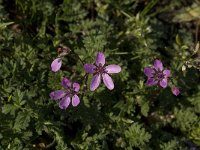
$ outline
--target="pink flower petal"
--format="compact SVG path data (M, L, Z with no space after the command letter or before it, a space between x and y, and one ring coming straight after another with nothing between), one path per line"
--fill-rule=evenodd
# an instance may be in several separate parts
M95 74L97 75L93 76L90 86L90 90L93 91L98 87L101 81L101 77L100 74Z
M62 99L59 103L59 106L61 109L65 109L69 106L71 99L69 96L66 96L63 98Z
M102 52L98 52L97 56L96 57L96 64L98 67L101 63L102 67L105 63L105 57L103 53Z
M51 64L51 70L54 72L56 72L60 70L62 63L62 59L60 58L56 58Z
M180 92L179 88L174 86L173 88L172 86L172 93L176 96L177 96L181 93Z
M71 84L70 80L66 79L68 78L63 78L61 82L61 85L65 88L67 89L71 87Z
M77 83L73 83L73 88L75 92L78 92L80 89L80 85Z
M84 66L84 70L88 73L93 74L95 71L96 66L92 64L85 64Z
M80 102L80 101L79 97L75 94L72 98L72 104L75 108Z
M151 78L149 77L153 77L153 73L155 72L154 69L147 67L145 68L144 69L144 73L147 77Z
M154 62L154 66L156 70L158 70L162 71L163 69L163 65L161 61L159 60L155 60Z
M146 81L146 85L149 86L153 86L157 84L158 82L152 78L150 78Z
M164 79L160 81L160 85L162 88L166 88L168 84L167 78L164 78Z
M166 78L171 76L171 71L167 69L163 71L163 74L165 75L165 79Z
M63 98L66 94L63 90L56 90L58 91L54 91L50 93L50 95L51 99L56 100Z
M121 71L121 67L118 65L112 64L105 67L105 68L108 74L109 73L119 73Z
M114 89L114 84L112 80L112 79L108 74L104 73L105 74L102 74L103 81L107 88L110 90Z

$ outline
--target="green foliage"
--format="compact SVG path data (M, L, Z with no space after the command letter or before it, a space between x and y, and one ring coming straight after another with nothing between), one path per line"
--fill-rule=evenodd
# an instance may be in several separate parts
M4 29L5 28L9 25L13 24L15 22L9 22L7 23L1 23L0 26L0 30Z
M22 129L26 129L28 127L30 120L30 114L26 112L25 113L21 112L20 111L17 115L16 120L15 118L15 122L13 128L13 129L17 131L21 131Z
M197 120L198 119L196 115L191 111L187 109L183 109L179 110L175 108L174 113L175 117L175 121L173 125L183 131L185 131L189 132L194 124Z
M134 149L149 150L197 150L200 146L200 127L199 123L200 101L199 71L200 66L199 33L199 2L187 0L175 0L164 1L152 0L148 1L134 0L107 0L103 1L95 0L18 0L0 0L0 121L0 149L12 150L51 149L66 150L70 149L85 150L118 150L125 149L130 150ZM83 63L94 63L96 54L100 51L105 52L107 64L119 64L123 70L118 74L112 76L116 88L110 92L102 83L94 93L89 90L91 76L85 77L85 72L83 68ZM50 99L49 92L61 89L60 81L64 76L73 81L81 84L81 91L79 95L81 102L77 107L70 106L65 110L59 109L58 102ZM171 81L166 89L162 89L155 86L149 87L145 86L146 78L143 72L144 67L151 66L155 59L161 59L165 67L171 70ZM51 63L57 56L56 48L61 44L65 45L71 49L71 53L64 57L61 71L55 73L50 70ZM172 94L170 87L174 84L180 88L181 94L177 97Z
M175 140L173 140L166 143L162 143L164 144L160 145L160 148L163 150L176 150L177 148L177 144Z
M125 130L125 138L127 139L130 146L130 150L133 146L136 147L143 147L141 146L145 145L146 142L149 142L149 140L151 137L151 135L149 133L145 132L144 127L143 129L140 125L136 124L133 124L135 125L131 125L128 129L129 130Z

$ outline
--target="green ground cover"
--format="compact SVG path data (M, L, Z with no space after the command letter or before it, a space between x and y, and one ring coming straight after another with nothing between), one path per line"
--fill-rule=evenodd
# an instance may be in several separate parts
M0 149L11 150L53 149L60 150L177 150L200 150L200 50L199 46L200 34L200 2L196 0L168 0L164 1L154 0L0 0ZM84 65L95 63L97 52L102 52L106 58L106 65L113 64L119 65L121 69L117 74L110 74L108 70L102 73L98 65L96 72L92 75L101 74L113 76L114 87L108 78L101 81L97 89L91 91L90 83L93 77L84 70ZM81 102L70 100L71 104L65 109L60 109L58 100L52 100L51 92L62 89L61 82L64 77L81 85L79 92L69 88L71 98L76 93ZM144 73L145 67L153 67L154 60L161 60L165 69L170 69L170 76L163 75L163 71L154 73L153 78ZM51 64L58 56L63 55L61 68L57 72L52 71ZM152 86L148 86L148 78L158 79L163 78L168 79L167 88L159 82ZM180 90L180 94L173 94L175 85ZM67 106L65 100L61 106Z

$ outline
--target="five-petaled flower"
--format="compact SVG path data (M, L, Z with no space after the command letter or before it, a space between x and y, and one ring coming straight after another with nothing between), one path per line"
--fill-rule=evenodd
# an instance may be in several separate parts
M93 74L93 77L90 86L90 90L93 91L98 88L98 87L101 82L101 78L102 78L104 83L106 87L110 90L114 89L114 84L111 77L110 78L110 74L117 73L119 73L121 71L121 67L117 65L113 64L105 66L105 57L103 53L102 52L98 52L97 57L96 55L96 60L95 64L85 64L84 67L85 71L90 74Z
M178 96L180 93L180 91L178 87L174 86L172 88L172 93L176 96Z
M168 84L168 77L170 77L170 70L166 69L163 68L163 65L161 61L159 60L155 60L154 62L154 66L152 68L148 67L144 68L144 73L148 78L146 84L146 85L151 86L155 85L159 85L163 88L166 88Z
M60 108L62 109L66 109L69 105L72 100L72 104L75 108L80 102L80 100L77 94L78 93L80 89L80 85L77 83L71 83L67 78L63 78L62 82L61 80L61 85L66 89L64 90L59 90L51 92L50 95L51 99L56 100L60 100L59 105Z

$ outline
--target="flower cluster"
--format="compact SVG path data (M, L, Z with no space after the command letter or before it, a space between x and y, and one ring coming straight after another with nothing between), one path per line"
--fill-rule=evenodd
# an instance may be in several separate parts
M168 85L168 81L170 76L171 78L171 71L168 69L164 69L162 62L159 60L155 60L154 63L153 67L148 67L144 68L144 73L148 78L146 82L146 85L149 86L159 85L160 86L163 88L166 88ZM180 91L178 87L173 86L172 89L172 93L177 96L180 94Z
M92 74L93 76L90 86L90 90L93 91L97 89L100 84L102 79L105 85L109 90L113 90L114 89L114 85L111 75L115 73L119 73L121 71L121 67L115 64L107 65L108 66L105 65L106 63L104 54L101 52L99 52L96 57L96 62L93 64L86 64L84 65L84 69L88 74ZM59 100L59 107L62 109L66 109L72 101L72 106L76 107L80 102L78 95L77 95L80 89L80 85L77 83L71 83L67 78L63 78L61 85L66 89L64 90L59 90L51 92L50 95L51 99L55 100ZM62 63L61 55L62 56L63 56L67 54L67 52L64 48L61 53L62 54L59 54L57 58L52 62L51 66L51 70L54 72L56 72L60 70Z
M113 64L107 65L106 62L104 54L102 52L98 52L97 54L95 63L93 64L86 63L83 67L87 74L87 75L91 74L92 75L92 79L90 85L90 89L91 91L95 91L99 86L102 80L105 85L109 90L113 90L114 88L114 84L111 75L114 74L121 72L121 68L119 65ZM51 92L50 95L51 99L55 100L59 100L59 108L64 109L68 108L69 104L72 103L72 106L76 107L80 102L78 95L77 95L80 89L80 85L77 83L73 83L66 78L63 78L61 84L64 89L65 90L59 90ZM153 67L148 67L144 68L144 73L147 77L146 85L149 86L153 86L157 85L163 88L167 88L169 80L171 76L171 71L168 69L164 69L163 65L161 61L157 59L154 63ZM60 57L67 55L69 51L69 49L65 48L61 48L58 57L52 62L51 67L52 72L56 72L60 70L62 63L62 58ZM172 93L177 96L181 93L178 87L174 86L170 89L172 89Z

